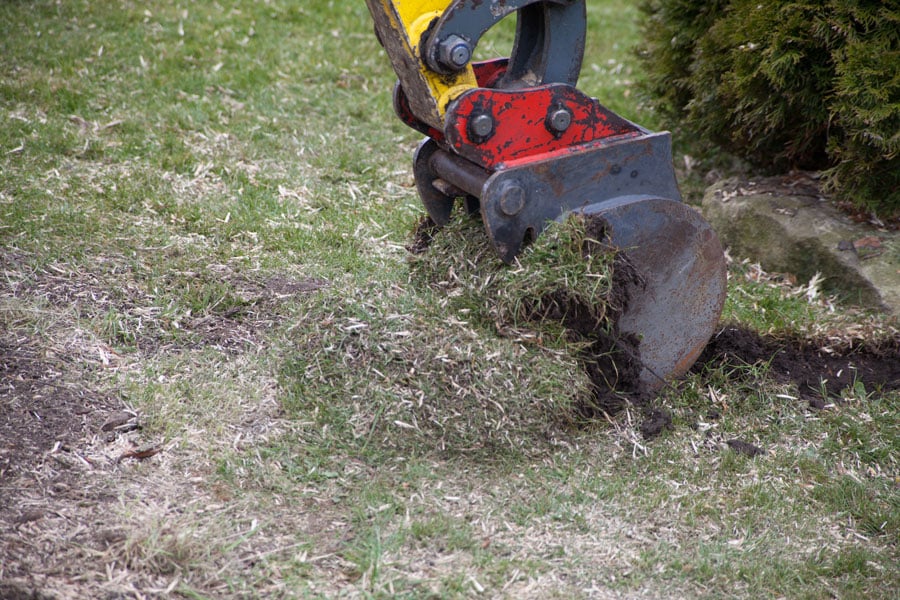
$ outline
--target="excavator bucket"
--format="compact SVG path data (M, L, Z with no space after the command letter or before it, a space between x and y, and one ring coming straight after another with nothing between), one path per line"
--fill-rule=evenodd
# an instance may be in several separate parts
M635 271L636 276L629 279L623 295L626 301L617 323L620 337L634 341L626 346L631 359L639 362L641 369L635 389L645 392L654 392L673 379L681 376L693 365L713 333L722 310L726 293L726 270L721 246L715 233L698 212L680 202L664 198L624 197L606 203L585 207L584 213L599 216L605 223L609 241Z

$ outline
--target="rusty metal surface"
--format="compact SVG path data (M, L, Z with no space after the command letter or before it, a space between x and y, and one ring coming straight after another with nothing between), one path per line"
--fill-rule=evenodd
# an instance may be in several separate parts
M414 160L414 176L418 192L429 215L437 225L442 226L448 224L457 197L463 197L466 201L466 207L469 212L478 212L478 200L481 196L484 184L492 173L460 157L441 150L438 144L432 139L426 139L419 145Z
M640 142L628 141L586 154L493 173L439 148L433 141L424 143L416 161L427 165L429 177L442 179L481 199L481 212L488 234L501 257L509 262L517 255L526 236L537 236L549 221L562 219L571 212L599 215L606 221L611 242L639 275L625 293L629 300L617 323L621 333L636 335L641 370L639 388L651 393L686 372L697 358L718 324L726 294L726 266L721 246L715 232L695 210L680 201L671 164L668 134L652 134ZM448 221L454 200L433 189L422 200L437 223Z
M429 215L438 226L443 226L449 223L454 204L455 197L447 194L440 186L436 184L436 180L443 179L455 187L460 187L457 183L451 179L445 178L433 169L431 161L434 154L440 150L439 146L434 140L429 138L423 141L416 150L413 165L414 178L419 196Z
M563 214L624 196L635 195L653 196L681 200L671 160L671 141L669 133L661 132L628 139L616 139L572 153L532 162L512 168L497 170L484 185L481 205L482 217L489 236L504 261L510 262L520 250L524 239L538 236L548 222L556 220ZM504 199L517 188L524 191L524 201L519 211L515 213Z
M453 34L437 46L439 60L454 67L450 70L432 69L427 62L425 53L429 37L438 21L453 0L365 0L375 24L375 33L387 54L409 101L409 106L416 119L439 129L442 124L442 118L448 104L465 90L479 87L470 62L474 48L468 41Z
M408 95L408 100L412 111L420 121L438 128L442 128L442 119L438 109L437 100L429 91L429 87L420 67L421 62L411 47L407 32L403 28L393 3L388 0L365 0L373 20L376 34L392 64L393 69Z
M640 377L641 390L656 392L667 382L682 375L691 367L714 332L723 308L726 294L726 265L721 245L711 226L692 207L670 199L633 196L585 207L583 213L600 215L607 223L610 239L638 272L640 283L632 282L625 310L617 322L621 334L632 334L639 340L638 357L642 366Z
M573 212L599 215L605 220L610 241L639 275L625 284L628 301L617 322L621 333L639 341L636 352L641 365L639 388L651 392L688 370L714 331L724 303L726 288L725 259L716 234L697 212L681 203L672 163L671 139L668 133L652 133L618 116L573 87L581 65L586 20L583 0L455 0L438 3L447 9L427 25L419 38L405 30L391 0L367 0L377 31L401 81L394 95L395 111L406 124L428 135L415 154L414 173L418 192L430 216L439 226L448 223L456 198L462 196L469 211L479 210L489 237L502 260L512 262L527 239L533 239L551 222ZM519 11L516 37L511 58L470 64L471 52L483 33L504 16ZM434 76L450 78L467 69L476 85L454 87L441 101L435 95ZM405 12L418 8L405 4Z
M430 158L430 165L433 171L446 181L450 182L462 191L477 197L482 197L484 185L491 175L491 172L480 167L455 154L442 151L433 154Z
M400 81L395 84L393 92L393 105L395 113L406 125L420 132L437 141L442 142L444 138L443 130L437 129L433 126L420 120L415 114ZM499 58L486 61L472 63L473 70L479 87L484 88L492 88L506 71L509 62L508 58Z

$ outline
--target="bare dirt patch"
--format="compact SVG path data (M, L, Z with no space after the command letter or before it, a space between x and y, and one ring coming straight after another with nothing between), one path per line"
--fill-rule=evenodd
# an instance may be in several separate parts
M110 439L123 430L109 423L109 417L126 409L115 393L96 392L87 382L96 379L96 368L121 366L123 355L108 344L127 342L129 359L139 362L149 356L212 346L235 354L262 343L262 334L286 317L282 306L286 299L322 288L327 282L309 278L296 278L277 274L254 278L235 275L231 271L219 273L235 299L229 307L196 315L187 314L177 323L166 321L136 274L124 269L104 270L105 262L116 262L114 258L98 258L93 270L58 264L37 268L30 266L34 256L11 250L0 252L0 267L8 284L0 293L6 312L0 316L4 331L0 336L0 484L5 490L0 496L0 519L14 522L22 517L16 509L16 486L10 483L39 469L47 460L60 460L80 442L95 435ZM117 339L109 331L88 331L81 324L91 323L102 329L104 315L112 315L129 323L118 326L129 339ZM58 315L48 331L36 333L24 324L36 314L48 313L47 306Z
M283 309L284 302L296 296L310 293L327 286L327 282L321 279L280 275L271 275L255 278L238 275L225 271L222 276L222 282L230 288L230 301L222 307L215 306L197 315L189 315L178 322L178 327L183 334L176 340L165 340L155 348L155 352L170 352L177 349L211 347L238 354L260 345L263 334L282 322L286 315Z
M131 445L119 434L133 430L135 440L140 433L122 423L109 426L111 416L126 408L116 394L98 391L90 382L96 380L91 364L86 364L77 356L60 355L52 344L43 344L18 328L0 337L0 545L3 549L0 564L0 598L51 598L26 582L31 578L58 573L58 569L83 564L86 555L100 547L96 537L107 517L109 506L119 498L118 490L106 480L106 475L116 468L112 457Z
M0 251L0 267L10 284L8 290L0 290L0 296L44 303L81 319L94 321L106 343L138 351L147 355L207 347L238 353L261 344L261 335L283 320L285 301L295 296L309 293L329 285L326 281L315 278L284 274L246 275L236 273L226 265L206 265L198 271L171 273L156 281L145 273L135 272L117 265L129 263L124 257L97 257L90 269L55 263L39 269L28 268L28 262L34 258L25 254ZM222 297L195 311L188 307L164 308L172 300L159 298L156 289L182 289L186 280L192 283L215 282Z
M323 280L272 275L255 279L223 272L223 278L235 299L226 309L186 316L176 324L164 323L152 298L128 273L111 276L61 266L34 272L27 267L27 255L0 252L0 266L11 285L0 293L0 297L16 305L50 305L68 317L62 327L79 339L66 344L50 343L28 333L17 323L3 322L5 331L0 342L0 483L29 471L42 462L50 450L66 450L77 441L100 432L109 415L125 408L120 401L85 386L90 370L100 364L121 359L121 355L107 344L123 340L107 339L79 328L74 321L96 319L111 311L140 324L129 330L132 359L211 346L235 354L262 343L261 335L286 317L282 307L286 299L327 286ZM11 504L11 494L0 495L0 510ZM86 353L99 352L100 358L85 362Z
M729 325L720 330L710 341L694 367L695 372L720 366L768 365L768 375L780 383L795 385L801 398L818 408L823 406L823 390L830 396L837 396L842 390L860 382L870 391L876 389L891 391L900 389L900 335L860 342L852 342L838 346L832 342L796 337L767 337L744 327Z
M38 467L52 451L68 452L82 439L100 430L109 413L122 407L119 402L83 386L69 377L69 368L60 360L53 360L41 355L42 351L26 339L8 336L0 339L0 486L6 489L0 497L0 520L10 520L7 511L13 511L12 521L25 518L14 505L15 489L10 489L10 484Z

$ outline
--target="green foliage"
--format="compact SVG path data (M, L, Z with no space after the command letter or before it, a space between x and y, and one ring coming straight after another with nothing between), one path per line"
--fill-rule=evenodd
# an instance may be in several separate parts
M760 167L783 171L791 168L826 169L827 185L837 194L886 216L900 211L900 11L886 2L864 1L797 2L786 0L764 3L751 0L700 2L689 0L649 0L641 6L647 18L644 28L646 41L641 53L648 75L645 88L669 126L679 125L708 145L726 149Z

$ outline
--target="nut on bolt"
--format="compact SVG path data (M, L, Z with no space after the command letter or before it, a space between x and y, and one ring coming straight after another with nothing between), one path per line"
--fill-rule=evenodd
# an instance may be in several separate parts
M472 48L469 42L459 36L454 34L449 36L438 44L437 59L441 66L452 71L457 71L465 67L472 57Z

